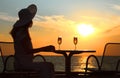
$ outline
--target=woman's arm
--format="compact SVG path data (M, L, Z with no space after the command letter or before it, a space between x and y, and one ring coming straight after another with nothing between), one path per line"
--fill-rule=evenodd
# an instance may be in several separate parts
M53 45L49 45L49 46L42 47L40 48L32 49L33 53L41 52L42 51L55 51L55 47Z
M32 44L33 43L28 43L28 41L25 41L28 39L23 39L25 40L21 40L23 41L21 42L24 49L27 54L35 53L43 51L55 51L55 47L52 45L47 46L33 49Z

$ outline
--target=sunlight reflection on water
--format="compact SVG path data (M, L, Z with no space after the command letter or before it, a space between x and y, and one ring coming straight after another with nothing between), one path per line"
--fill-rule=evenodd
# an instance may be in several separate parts
M84 69L86 66L86 62L87 56L75 56L77 57L73 57L72 60L72 67L71 65L72 71L84 71ZM92 68L96 67L93 63L93 62L94 61L90 60L88 67Z

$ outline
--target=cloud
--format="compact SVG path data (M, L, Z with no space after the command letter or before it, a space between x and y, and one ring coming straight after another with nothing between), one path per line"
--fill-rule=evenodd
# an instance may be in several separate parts
M109 29L104 32L105 33L109 33L119 28L120 28L120 25L116 26L114 26L114 27Z
M112 8L116 10L120 10L120 5L114 4L113 3Z
M75 23L75 21L70 20L66 18L64 17L66 16L60 15L56 16L58 15L50 16L42 16L36 15L34 22L34 25L46 28L50 28L61 31L65 31L64 32L71 29L71 27L72 29ZM66 28L67 28L67 29L66 30Z
M34 26L37 26L36 28L35 31L36 31L37 28L38 30L40 29L38 28L37 27L40 27L44 28L44 30L50 30L51 32L51 28L54 32L54 30L58 32L63 32L69 34L67 33L72 34L70 33L74 34L76 31L77 26L75 26L79 23L83 23L81 22L86 23L93 24L93 25L97 31L96 34L99 33L97 34L101 33L102 36L104 32L104 35L106 32L106 35L110 33L112 33L114 32L114 30L118 29L119 25L120 17L116 15L115 17L115 15L111 15L110 12L107 16L107 14L103 15L98 13L100 12L95 12L95 13L93 12L91 16L91 14L89 15L84 15L85 13L81 15L79 15L75 14L74 16L79 18L79 20L74 20L74 17L72 20L72 18L70 19L66 17L63 15L58 15L48 16L44 16L36 15L34 19L33 18L34 24ZM19 18L17 17L10 16L6 13L4 13L0 12L0 19L5 21L14 22ZM118 34L116 33L114 33L114 34ZM94 15L96 16L93 16Z
M19 18L11 16L6 13L0 12L0 20L2 20L10 22L14 22Z
M57 31L61 31L62 33L62 31L66 32L71 31L71 27L73 30L75 21L70 20L68 19L63 15L58 15L48 16L44 16L36 15L34 19L33 19L35 27L36 26L41 27L47 29L52 29ZM8 22L14 22L19 19L17 18L19 17L11 16L9 14L2 12L0 12L0 20L2 20Z
M36 26L43 27L47 29L48 28L53 29L59 32L59 31L69 33L67 32L71 33L75 33L76 31L76 24L83 23L85 23L92 24L95 29L96 35L97 37L98 35L98 34L102 36L102 37L106 36L110 36L110 34L113 35L117 35L119 30L118 30L120 26L119 27L120 16L114 15L110 13L106 13L102 14L99 12L93 11L92 13L88 15L84 13L80 15L80 13L76 14L76 12L70 19L66 17L63 15L46 16L42 16L38 15L35 17L35 22L34 22ZM74 20L74 18L78 18L78 20Z

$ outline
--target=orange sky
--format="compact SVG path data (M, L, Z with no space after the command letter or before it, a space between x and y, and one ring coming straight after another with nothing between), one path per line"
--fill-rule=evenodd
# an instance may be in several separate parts
M0 21L1 25L0 32L0 41L12 41L12 39L9 33L12 28L12 26L18 18L17 13L21 8L26 7L30 4L33 3L37 5L38 9L38 11L34 19L33 20L34 23L32 29L31 27L30 32L34 48L49 45L54 45L58 50L58 46L57 41L58 36L62 36L63 42L62 40L61 49L73 49L75 48L73 42L73 37L77 35L78 39L77 49L89 49L96 50L96 53L94 53L98 55L102 54L102 53L105 43L110 42L120 42L120 32L119 34L120 28L120 3L119 5L120 1L116 0L105 0L107 1L101 0L75 0L77 1L69 0L60 0L59 2L56 0L53 1L45 0L34 1L30 0L25 2L21 1L17 2L16 0L11 1L2 1L0 6ZM87 36L82 36L80 33L78 25L82 25L80 24L90 25L94 28L94 32L90 34ZM86 32L88 32L88 30L83 30ZM13 5L13 3L17 3ZM54 6L53 4L54 2Z

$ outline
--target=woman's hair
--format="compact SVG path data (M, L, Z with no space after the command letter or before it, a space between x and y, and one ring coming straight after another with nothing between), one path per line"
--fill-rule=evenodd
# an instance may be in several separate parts
M28 29L33 22L32 23L32 19L31 21L23 26L18 27L14 27L13 25L12 31L11 29L10 33L14 40L16 32L20 30L22 28Z

